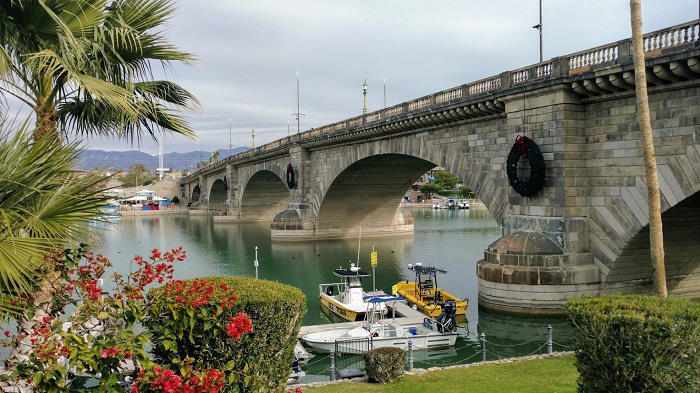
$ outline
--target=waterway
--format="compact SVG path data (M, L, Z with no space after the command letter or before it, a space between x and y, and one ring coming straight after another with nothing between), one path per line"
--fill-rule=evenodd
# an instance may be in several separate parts
M459 296L470 299L468 323L471 338L458 341L457 349L424 354L415 362L418 367L480 360L477 332L487 334L487 358L492 359L543 351L547 325L553 325L556 350L571 346L573 331L566 320L552 317L525 317L491 313L477 308L478 290L476 262L489 244L501 236L501 228L486 210L450 210L410 209L415 218L415 233L408 237L362 240L359 249L360 265L369 271L369 253L373 247L379 252L379 264L376 270L376 287L389 292L392 284L405 279L413 279L413 273L406 268L409 263L435 264L449 272L438 277L440 286ZM308 311L304 318L304 324L329 323L328 317L319 309L318 283L336 282L332 270L358 258L358 239L296 243L271 242L269 226L254 224L215 224L206 216L184 216L125 218L99 231L99 241L95 251L110 257L116 271L127 273L135 267L130 262L134 255L148 255L153 248L167 249L182 245L188 253L188 261L178 266L175 276L182 278L222 275L255 275L254 260L257 245L260 278L279 281L299 288L307 295ZM311 368L320 374L328 367L327 362L317 361ZM364 286L369 290L373 283L370 278Z

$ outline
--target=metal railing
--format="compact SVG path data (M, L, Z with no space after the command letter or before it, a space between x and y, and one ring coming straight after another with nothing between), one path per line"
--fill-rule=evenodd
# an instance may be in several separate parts
M500 343L487 339L487 335L483 332L473 339L466 340L463 345L451 349L457 356L442 360L432 360L425 354L426 350L416 351L413 342L409 339L408 348L405 352L406 370L412 371L416 362L423 367L446 367L469 363L497 360L523 356L544 355L550 355L560 352L568 352L575 349L572 345L563 344L554 340L552 325L546 325L543 338L512 344ZM364 371L364 363L361 355L373 349L372 338L365 338L336 340L333 351L328 354L328 367L323 370L333 380L343 377L343 371L350 368L359 371ZM313 363L327 359L323 357ZM428 354L432 350L427 350Z
M631 62L631 40L627 39L573 53L476 81L457 87L451 88L390 107L299 133L295 135L279 139L258 147L226 158L199 169L187 178L192 180L199 174L229 163L244 160L285 148L295 143L302 143L323 138L328 138L334 134L375 122L384 121L413 112L419 112L437 106L443 106L454 102L471 99L539 81L555 78L563 78L583 72L593 67L619 64L623 58ZM645 34L644 39L644 47L651 57L661 51L700 43L700 19L689 22Z

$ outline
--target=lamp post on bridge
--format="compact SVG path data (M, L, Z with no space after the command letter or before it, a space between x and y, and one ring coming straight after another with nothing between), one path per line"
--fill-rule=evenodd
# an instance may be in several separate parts
M368 87L366 79L365 79L361 87L362 88L363 100L363 105L362 114L366 114L368 112L367 101L367 93Z

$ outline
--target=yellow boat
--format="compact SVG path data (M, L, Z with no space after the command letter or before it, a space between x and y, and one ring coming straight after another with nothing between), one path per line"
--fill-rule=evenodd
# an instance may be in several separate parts
M366 294L363 290L362 286L361 279L370 276L354 264L351 264L348 269L341 268L335 269L334 275L344 281L338 283L320 284L319 288L320 302L321 306L335 315L347 321L363 321L369 304L365 301ZM384 309L385 305L380 305Z
M437 282L437 273L445 273L448 271L431 266L423 266L419 263L413 265L409 265L409 270L416 272L416 279L412 282L407 280L398 283L392 286L392 295L404 297L410 305L414 305L423 313L433 318L439 317L442 313L442 306L447 302L454 302L457 316L465 317L469 302L465 299L460 299L449 292L438 287Z

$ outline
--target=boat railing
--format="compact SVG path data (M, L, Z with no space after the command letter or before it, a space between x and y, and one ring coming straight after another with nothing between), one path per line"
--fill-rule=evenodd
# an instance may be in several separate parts
M368 337L358 338L340 339L336 339L334 345L335 354L339 355L344 354L352 354L356 355L365 353L373 349L373 344L371 335Z
M339 294L345 291L347 285L343 282L339 282L337 283L330 283L320 284L319 287L319 291L330 296L334 296ZM329 293L329 288L330 290L333 293Z

